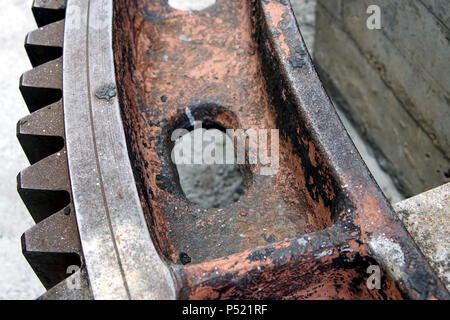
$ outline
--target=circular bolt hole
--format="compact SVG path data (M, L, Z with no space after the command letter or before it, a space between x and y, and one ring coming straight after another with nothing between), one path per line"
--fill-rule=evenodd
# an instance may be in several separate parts
M172 155L177 168L181 186L187 198L194 203L204 208L217 208L229 205L234 202L238 201L244 190L242 174L237 164L233 144L231 138L222 131L217 129L211 129L197 128L176 140Z

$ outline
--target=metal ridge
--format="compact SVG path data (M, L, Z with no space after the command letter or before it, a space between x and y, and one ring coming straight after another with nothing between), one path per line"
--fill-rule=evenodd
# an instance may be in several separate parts
M356 239L360 243L368 246L368 251L375 259L403 288L404 293L411 299L448 299L449 294L429 265L424 256L395 213L371 174L352 141L335 110L316 71L298 27L290 2L271 0L261 2L262 33L270 40L266 53L267 60L272 60L272 66L282 66L279 71L281 77L276 75L270 68L266 70L267 77L275 83L280 82L292 91L292 97L288 98L288 103L297 104L302 118L307 119L306 124L318 151L324 156L329 166L331 176L336 177L337 200L332 206L335 216L337 233ZM404 260L401 265L397 265L393 257L398 249ZM302 67L298 67L296 60L301 56L304 52ZM283 36L276 38L275 34ZM397 248L393 250L389 246Z
M90 286L95 299L175 299L175 285L169 269L156 252L144 219L128 156L117 96L112 45L112 28L113 0L68 0L67 5L67 16L64 34L63 65L63 94L64 116L68 161L73 199L85 263L88 271Z

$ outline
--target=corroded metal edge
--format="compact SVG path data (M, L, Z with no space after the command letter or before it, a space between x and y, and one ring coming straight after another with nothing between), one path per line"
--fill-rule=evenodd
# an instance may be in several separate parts
M292 103L300 106L299 110L302 117L307 119L306 126L316 142L316 147L326 159L333 177L337 177L337 193L339 200L332 205L339 233L351 236L357 231L358 242L368 246L368 251L398 283L409 298L418 299L448 299L449 294L439 279L430 267L425 258L403 225L399 220L366 166L340 120L319 78L309 54L301 57L307 49L301 35L289 1L279 0L261 0L262 33L272 40L266 47L267 58L272 61L272 66L281 66L278 77L269 67L266 71L268 77L285 84L293 94L292 101L288 98L282 103ZM400 266L395 256L397 254L402 257Z
M91 290L95 299L174 299L176 295L175 282L168 267L161 259L154 247L145 223L128 156L118 102L115 92L116 85L112 45L112 0L68 0L67 5L63 55L63 94L64 116L68 161L72 192L78 227Z
M309 141L325 159L325 166L313 165L314 156L304 154L302 164L315 180L327 182L326 175L337 178L331 187L336 197L329 203L335 222L332 227L300 238L273 244L211 262L184 267L179 271L183 274L181 296L185 298L204 299L279 298L290 294L289 298L325 298L331 296L324 291L333 291L337 288L323 286L323 279L348 286L350 279L341 284L343 274L358 281L363 279L361 269L351 276L346 274L356 267L347 263L361 257L369 259L357 265L380 264L395 282L387 283L390 288L399 287L402 297L383 294L383 299L449 299L449 293L430 267L415 243L395 214L361 158L344 128L320 81L302 38L289 2L285 0L253 0L256 4L256 17L257 32L264 65L263 72L268 80L268 89L273 99L273 103L299 115L294 117L288 112L285 118L280 118L280 128L284 128L293 117L304 121L300 125L303 133L309 132L306 142L291 132L292 140L298 139L298 144L307 150ZM376 294L363 292L362 299L379 298ZM334 298L347 299L351 296L338 295ZM315 183L308 186L314 194ZM358 291L367 289L359 286ZM328 198L325 192L321 197Z

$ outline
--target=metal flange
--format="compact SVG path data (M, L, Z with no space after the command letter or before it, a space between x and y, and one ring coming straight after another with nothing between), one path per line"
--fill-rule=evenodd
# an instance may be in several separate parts
M116 86L112 44L112 32L113 0L69 0L67 4L67 16L75 12L80 15L80 24L66 24L64 37L63 98L67 153L73 199L86 266L88 270L91 289L96 299L166 299L175 298L175 285L168 267L164 264L153 246L144 218L128 156L118 100L114 93Z

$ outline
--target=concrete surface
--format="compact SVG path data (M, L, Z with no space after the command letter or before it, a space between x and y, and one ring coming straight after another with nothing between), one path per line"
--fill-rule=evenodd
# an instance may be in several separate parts
M316 0L291 0L291 4L293 9L296 16L297 21L301 29L301 32L309 52L313 57L314 51L315 23Z
M431 266L439 276L449 291L450 289L450 192L450 183L423 193L411 198L396 204L394 209L417 244L429 262Z
M388 200L392 203L396 203L404 199L404 197L398 190L389 174L384 171L381 167L376 158L374 150L364 141L350 121L346 116L342 110L337 109L339 115L346 129L351 137L353 142L376 181Z
M372 0L319 0L317 7L315 50L315 62L330 94L351 119L365 139L377 150L376 155L383 168L393 177L398 188L408 197L438 186L450 181L450 109L449 105L450 91L448 84L450 80L450 46L448 41L449 31L445 16L439 18L435 12L439 8L448 12L450 1L435 1L434 5L426 6L429 1L416 0L406 1ZM369 15L365 12L370 4L379 5L381 12L381 30L369 30L365 25Z
M25 156L15 135L16 129L16 124L21 117L27 115L28 111L18 89L19 79L21 73L31 68L23 46L26 33L36 28L31 12L31 0L11 0L2 2L0 10L0 59L1 63L0 76L0 95L2 99L1 106L2 114L0 118L0 183L0 299L34 299L46 291L39 281L23 256L21 250L20 238L23 232L34 224L16 190L16 177L18 172L29 165Z

